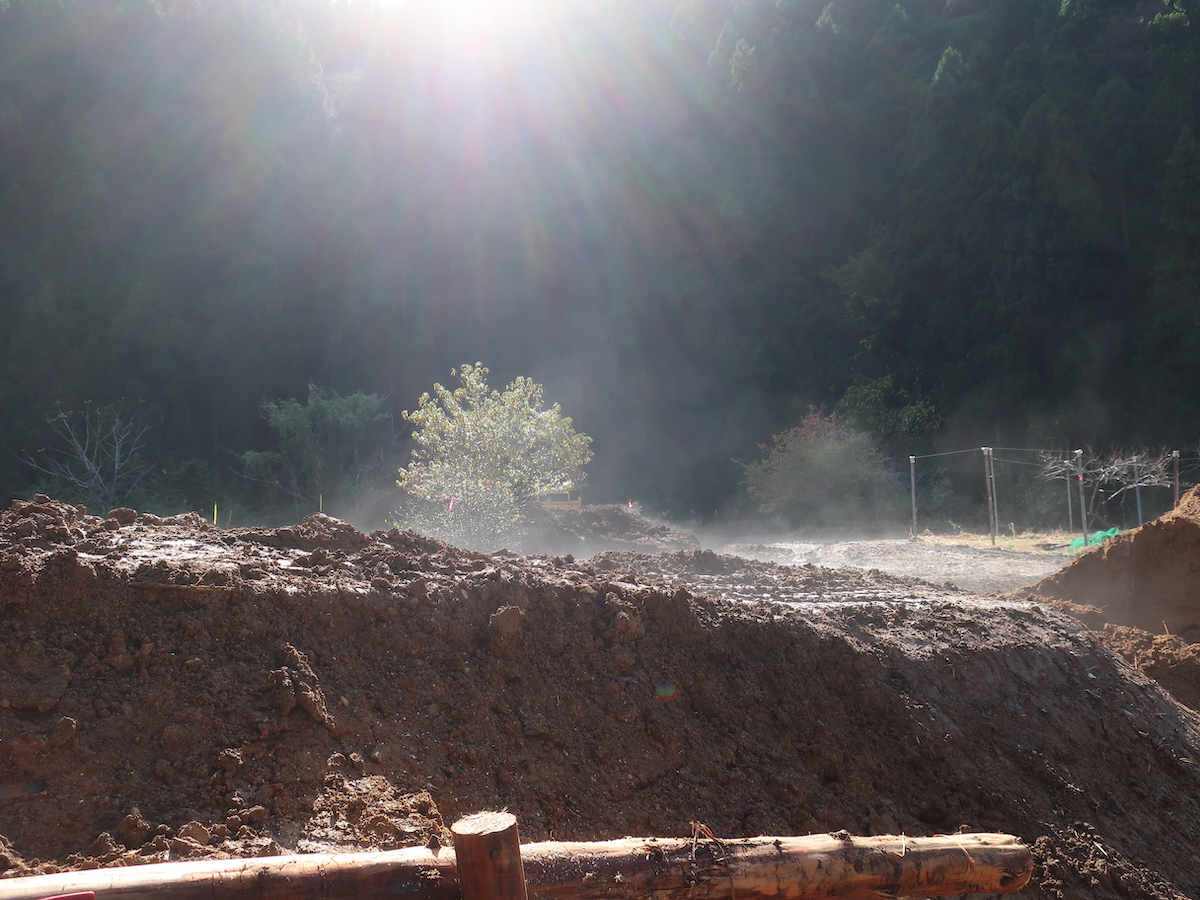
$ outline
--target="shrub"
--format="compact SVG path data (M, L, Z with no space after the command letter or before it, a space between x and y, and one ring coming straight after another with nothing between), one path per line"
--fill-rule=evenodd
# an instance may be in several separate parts
M872 526L900 520L903 492L899 479L888 471L886 460L873 446L868 435L840 426L835 415L812 411L798 426L775 436L764 459L746 464L744 483L761 510L790 526Z
M543 387L524 377L518 378L502 392L490 389L485 381L489 370L478 363L463 365L456 373L461 385L452 391L438 384L420 398L418 409L403 415L414 426L412 462L400 471L399 484L410 497L405 509L398 514L402 523L469 548L492 549L510 532L539 493L573 491L584 478L583 468L591 459L589 436L575 432L571 418L562 416L559 405L544 408Z

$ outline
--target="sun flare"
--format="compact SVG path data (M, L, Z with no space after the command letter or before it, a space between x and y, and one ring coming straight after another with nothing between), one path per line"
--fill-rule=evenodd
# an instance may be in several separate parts
M549 3L536 0L449 0L442 7L443 20L446 24L448 35L460 40L476 44L506 45L529 35L532 31L546 26Z

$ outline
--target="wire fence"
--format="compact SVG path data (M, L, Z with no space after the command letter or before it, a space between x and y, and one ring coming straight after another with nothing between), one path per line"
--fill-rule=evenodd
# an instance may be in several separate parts
M1089 539L1089 508L1086 489L1090 486L1092 494L1091 510L1094 520L1096 508L1132 492L1136 506L1136 521L1139 526L1145 522L1142 490L1171 488L1174 505L1178 503L1182 492L1191 487L1200 475L1200 452L1176 450L1127 454L1115 452L1104 455L1081 449L1014 448L985 446L909 456L912 524L911 535L919 534L918 462L975 454L981 458L987 501L987 517L993 546L1000 531L1000 491L996 476L996 464L1037 470L1038 477L1049 482L1061 480L1066 484L1065 497L1069 532L1080 531L1085 546ZM1014 454L1025 454L1026 458L1016 458Z

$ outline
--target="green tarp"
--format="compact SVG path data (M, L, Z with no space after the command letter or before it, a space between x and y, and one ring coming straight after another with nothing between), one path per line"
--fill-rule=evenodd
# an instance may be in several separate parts
M1118 526L1104 531L1098 531L1088 535L1086 541L1087 546L1093 546L1101 543L1115 536L1122 531ZM1085 540L1082 536L1071 541L1070 546L1070 552L1076 552L1082 550L1085 545Z

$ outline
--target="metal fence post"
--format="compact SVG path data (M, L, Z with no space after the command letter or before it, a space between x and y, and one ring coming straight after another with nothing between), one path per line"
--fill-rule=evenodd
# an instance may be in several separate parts
M912 512L912 527L911 536L916 539L918 526L917 519L917 509L915 479L915 461L916 457L910 455L910 479Z
M1078 449L1074 451L1076 459L1081 521L1084 543L1085 548L1088 544L1088 531L1084 483L1083 456L1083 449Z
M996 527L995 500L993 492L993 484L992 471L990 463L991 447L982 447L981 450L984 456L985 481L987 489L988 506L989 528L992 547L996 542Z

